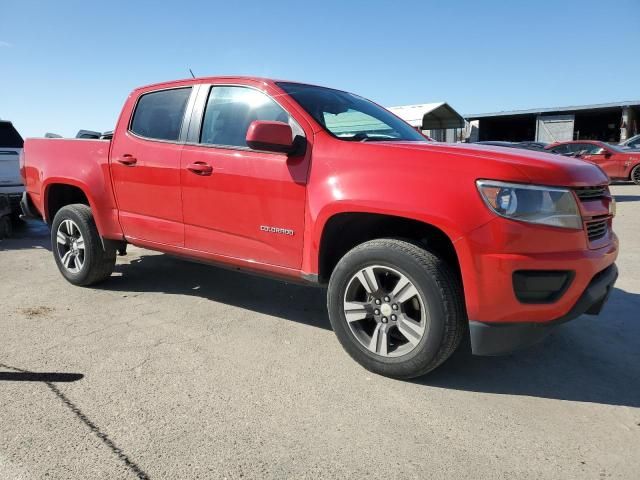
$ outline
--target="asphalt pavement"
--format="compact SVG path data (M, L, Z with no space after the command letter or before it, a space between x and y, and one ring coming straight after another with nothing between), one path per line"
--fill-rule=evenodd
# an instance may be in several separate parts
M328 323L324 289L304 287L188 262L138 248L130 248L128 256L119 258L113 278L97 288L77 288L62 280L51 255L47 227L34 221L18 229L12 239L0 241L0 479L185 479L198 478L315 479L319 478L442 479L640 479L640 187L626 184L612 187L619 204L614 226L621 240L620 277L610 300L600 317L584 316L558 328L554 334L535 347L507 357L473 357L463 348L434 373L415 381L399 381L373 375L352 361L339 345Z

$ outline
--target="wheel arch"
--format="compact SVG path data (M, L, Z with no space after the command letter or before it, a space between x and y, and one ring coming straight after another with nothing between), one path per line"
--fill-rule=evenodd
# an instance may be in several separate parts
M367 241L379 238L393 238L402 239L416 243L440 255L451 265L461 281L460 262L452 236L436 225L410 217L380 213L373 213L357 211L346 211L337 213L328 218L324 224L318 241L318 281L326 285L333 270L342 256L356 246Z
M88 205L94 211L93 201L87 191L86 186L72 180L64 179L56 179L49 182L43 186L43 215L44 219L48 224L52 223L56 213L64 206L76 203Z

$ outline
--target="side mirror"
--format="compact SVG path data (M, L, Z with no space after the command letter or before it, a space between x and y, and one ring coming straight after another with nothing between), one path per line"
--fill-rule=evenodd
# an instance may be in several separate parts
M256 150L260 150L285 153L290 153L294 151L293 135L291 127L288 123L273 121L264 121L258 120L252 122L247 131L246 138L246 142L249 147Z

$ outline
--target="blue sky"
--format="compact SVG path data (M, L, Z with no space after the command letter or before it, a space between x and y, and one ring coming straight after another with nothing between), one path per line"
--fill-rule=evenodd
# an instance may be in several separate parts
M376 1L227 1L183 0L179 2L111 0L107 2L67 1L0 0L0 118L12 120L24 136L39 136L49 131L72 137L79 128L106 130L114 127L122 102L135 86L188 76L189 67L199 76L222 74L247 74L311 82L349 90L388 106L445 100L462 113L640 99L640 0L603 1L505 1L479 0L390 2Z

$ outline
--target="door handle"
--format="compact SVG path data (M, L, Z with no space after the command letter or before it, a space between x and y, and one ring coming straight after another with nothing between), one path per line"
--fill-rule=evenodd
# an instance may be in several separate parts
M122 157L117 160L120 163L127 166L134 166L137 162L137 158L136 158L129 154L123 154Z
M213 170L211 166L204 162L195 162L188 165L187 168L191 172L201 176L208 176L212 174Z

